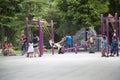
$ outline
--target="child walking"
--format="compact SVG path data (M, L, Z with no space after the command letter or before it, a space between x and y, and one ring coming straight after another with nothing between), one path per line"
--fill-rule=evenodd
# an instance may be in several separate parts
M107 52L108 48L108 43L106 37L104 35L102 45L102 51L101 51L102 53L102 57L108 57L108 50Z
M30 58L33 57L34 50L32 41L30 41L28 48L28 53Z
M109 56L114 56L117 52L118 43L114 35L112 40L111 47L111 55Z

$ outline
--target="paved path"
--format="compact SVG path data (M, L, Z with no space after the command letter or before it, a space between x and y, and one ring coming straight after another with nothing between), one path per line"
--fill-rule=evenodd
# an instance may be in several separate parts
M105 58L100 57L100 53L91 54L83 52L81 53L76 54L72 53L62 54L61 55L55 54L54 56L50 54L45 54L43 57L39 58L27 58L24 56L18 56L4 57L0 57L0 80L120 80L120 57L113 57Z

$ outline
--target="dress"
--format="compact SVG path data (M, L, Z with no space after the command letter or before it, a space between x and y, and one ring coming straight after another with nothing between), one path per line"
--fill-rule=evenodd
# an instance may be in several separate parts
M33 43L29 43L28 52L29 53L30 52L34 52Z

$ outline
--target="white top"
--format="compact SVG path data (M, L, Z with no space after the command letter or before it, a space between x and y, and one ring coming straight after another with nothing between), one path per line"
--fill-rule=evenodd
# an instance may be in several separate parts
M54 46L52 47L57 47L58 49L58 50L62 47L59 43L55 43L51 40L49 40L49 43L51 47ZM53 44L53 45L52 46L52 44Z
M30 52L34 52L33 43L29 43L28 52L29 53Z

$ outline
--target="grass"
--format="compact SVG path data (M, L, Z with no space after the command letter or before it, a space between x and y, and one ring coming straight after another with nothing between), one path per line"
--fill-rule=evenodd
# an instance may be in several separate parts
M21 54L21 50L15 49L17 50L14 50L16 55ZM47 52L51 53L51 49L47 49ZM58 53L58 49L54 49L55 54L57 51ZM2 52L1 51L0 56L3 56Z
M3 56L2 52L1 54L0 52L0 56Z
M15 54L21 54L21 50L15 50Z

